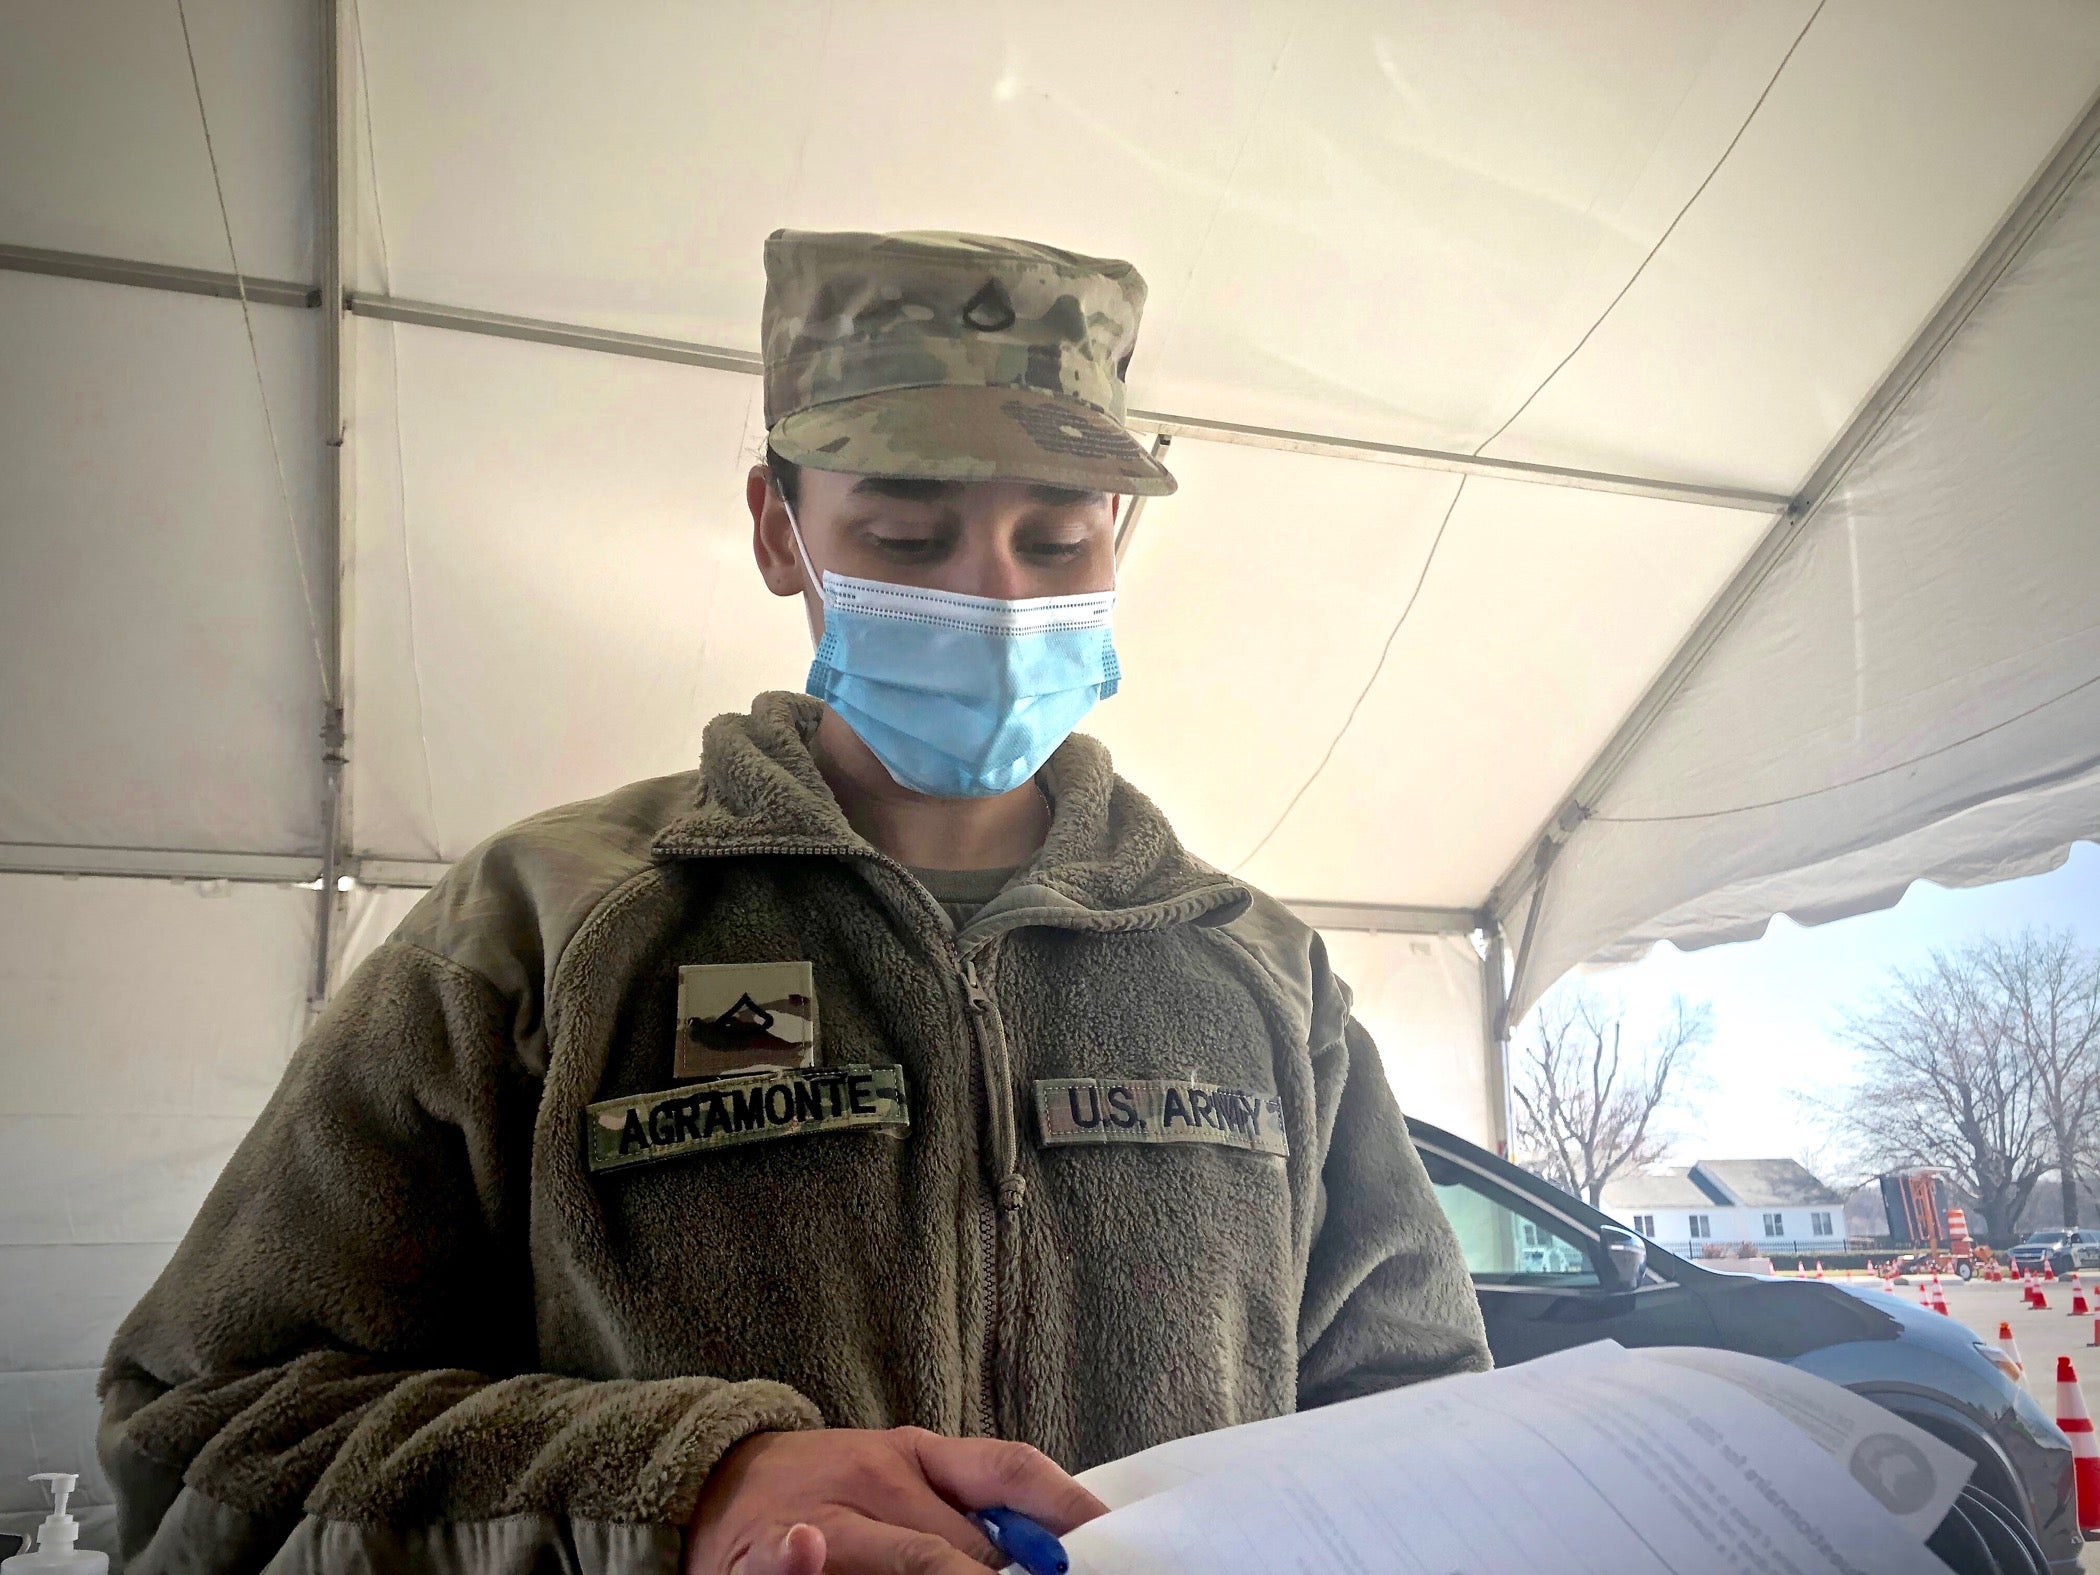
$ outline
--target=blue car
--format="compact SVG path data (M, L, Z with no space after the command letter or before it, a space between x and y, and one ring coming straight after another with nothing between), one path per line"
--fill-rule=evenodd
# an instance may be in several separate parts
M1931 1432L1976 1462L1969 1485L1928 1546L1959 1575L2078 1571L2080 1547L2069 1442L2019 1381L2008 1357L1955 1321L1877 1291L1829 1281L1783 1280L1716 1272L1666 1252L1551 1184L1437 1127L1410 1119L1409 1130L1466 1253L1496 1361L1503 1366L1602 1338L1627 1346L1686 1345L1717 1347L1779 1360L1839 1383Z

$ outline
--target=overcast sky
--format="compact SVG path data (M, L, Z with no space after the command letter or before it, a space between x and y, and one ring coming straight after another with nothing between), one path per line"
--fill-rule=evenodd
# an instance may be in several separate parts
M2076 929L2086 945L2100 946L2100 847L2081 842L2063 867L2047 874L1960 891L1920 882L1892 909L1805 929L1780 916L1760 940L1681 953L1665 944L1634 965L1589 975L1589 982L1627 1000L1630 1022L1650 1022L1666 1014L1672 993L1713 1003L1715 1034L1701 1060L1706 1082L1695 1104L1673 1118L1675 1164L1702 1158L1815 1156L1826 1146L1813 1113L1800 1107L1795 1091L1835 1091L1850 1078L1850 1055L1835 1034L1844 1007L1870 997L1888 968L1921 962L1934 946L1950 947L1985 932L2014 933L2024 926Z

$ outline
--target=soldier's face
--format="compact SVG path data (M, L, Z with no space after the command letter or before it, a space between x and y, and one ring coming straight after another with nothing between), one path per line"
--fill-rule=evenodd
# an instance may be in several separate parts
M1113 544L1116 504L1109 495L1011 481L943 482L866 477L804 468L800 473L795 517L816 571L1009 600L1107 590L1114 584ZM770 589L781 595L811 593L780 499L767 484L764 467L754 467L749 485L756 556Z

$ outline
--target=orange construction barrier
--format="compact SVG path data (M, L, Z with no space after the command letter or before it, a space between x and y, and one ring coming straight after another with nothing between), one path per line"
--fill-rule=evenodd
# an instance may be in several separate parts
M2093 1422L2085 1404L2072 1361L2068 1356L2061 1356L2057 1366L2058 1412L2057 1424L2071 1442L2073 1450L2078 1520L2082 1534L2090 1539L2100 1535L2100 1441L2095 1438Z

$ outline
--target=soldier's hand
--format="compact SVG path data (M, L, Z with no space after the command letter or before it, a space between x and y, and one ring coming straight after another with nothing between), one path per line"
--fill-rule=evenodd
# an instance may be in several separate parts
M1000 1505L1017 1509L1059 1535L1105 1512L1105 1506L1046 1456L1026 1445L996 1440L948 1438L913 1426L882 1431L841 1429L752 1435L726 1453L710 1475L687 1533L684 1575L974 1575L1006 1563L964 1511Z

